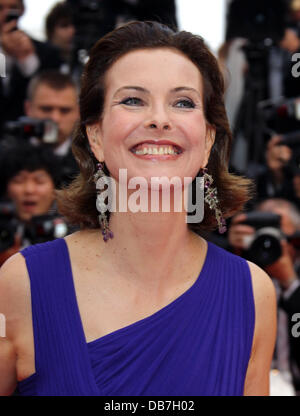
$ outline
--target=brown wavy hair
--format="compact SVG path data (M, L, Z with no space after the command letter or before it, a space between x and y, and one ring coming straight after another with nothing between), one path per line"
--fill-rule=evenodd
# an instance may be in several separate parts
M97 161L91 151L86 133L86 126L94 124L101 119L104 104L105 90L105 76L108 70L118 58L133 50L152 48L174 48L182 53L197 66L203 78L204 94L204 111L207 122L216 129L215 141L211 151L207 167L209 174L213 176L214 184L218 189L219 206L225 218L229 217L242 210L245 203L250 199L252 190L252 183L249 179L229 173L228 168L232 137L225 109L223 97L224 93L224 80L217 61L201 37L185 31L176 32L164 25L156 22L130 22L108 33L95 44L90 53L89 60L84 69L81 80L80 105L80 121L74 135L72 149L80 169L80 174L68 187L57 192L59 212L72 224L76 224L83 228L99 228L98 213L96 209L96 192L93 176L96 170ZM211 230L217 227L216 219L213 211L205 203L204 218L200 224L188 224L189 228L199 233L203 230ZM105 174L109 175L108 168L104 167ZM195 186L195 179L192 186Z

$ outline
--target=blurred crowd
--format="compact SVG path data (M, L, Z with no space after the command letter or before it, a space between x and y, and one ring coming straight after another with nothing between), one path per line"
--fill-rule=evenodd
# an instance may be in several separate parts
M278 336L273 365L282 375L283 381L291 386L296 394L300 394L300 330L292 331L296 315L300 313L300 67L293 71L300 58L300 0L232 0L228 5L226 38L217 55L226 83L225 102L233 135L233 150L229 169L233 172L252 178L255 185L253 197L244 210L229 221L227 233L221 237L216 233L210 233L207 238L236 254L256 263L266 270L273 280L278 296ZM90 48L98 38L115 27L129 20L158 20L177 29L175 0L138 0L66 1L58 2L49 12L44 23L47 41L42 42L32 38L18 27L18 20L25 13L26 0L0 0L0 51L5 57L5 75L0 78L0 264L24 246L62 237L76 229L67 224L57 211L54 191L66 185L78 174L78 167L71 150L72 134L78 120L78 96L80 76Z
M300 394L300 331L294 331L293 326L300 318L300 136L300 71L298 70L300 58L300 0L247 1L232 0L228 6L226 38L218 53L219 62L223 71L226 86L225 103L233 136L233 144L230 165L231 172L252 178L254 183L253 196L243 211L230 220L228 230L225 237L221 239L215 232L210 236L212 240L234 253L256 263L266 271L274 282L278 299L278 334L273 363L273 367L281 378L280 390L277 394Z

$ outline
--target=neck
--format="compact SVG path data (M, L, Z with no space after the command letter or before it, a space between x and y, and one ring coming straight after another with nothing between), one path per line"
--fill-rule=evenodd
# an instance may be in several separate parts
M158 291L169 286L178 283L179 279L184 277L184 269L192 258L196 244L198 248L200 239L196 234L189 230L186 220L186 212L138 212L134 213L129 211L127 212L113 212L110 217L109 228L114 234L114 238L105 243L103 255L113 263L115 268L118 272L123 274L134 283L150 290ZM201 241L203 249L205 243Z

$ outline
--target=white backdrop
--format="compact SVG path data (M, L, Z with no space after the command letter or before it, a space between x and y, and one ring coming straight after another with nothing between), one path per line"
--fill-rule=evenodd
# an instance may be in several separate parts
M206 41L211 48L215 52L223 41L225 24L225 8L226 0L176 0L178 24L180 29L187 30L200 35L205 38ZM20 27L33 37L42 40L45 38L44 31L44 19L46 15L51 8L58 0L25 0L26 9L26 13L20 21Z

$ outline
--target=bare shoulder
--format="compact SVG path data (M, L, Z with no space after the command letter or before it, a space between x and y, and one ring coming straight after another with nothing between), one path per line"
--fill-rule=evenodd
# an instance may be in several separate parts
M274 285L267 273L255 264L248 261L251 274L255 308L255 327L250 360L248 366L244 390L245 395L269 395L269 379L270 369L274 351L276 336L276 311L277 307L276 302L276 294Z
M24 257L19 252L9 258L2 266L0 269L0 297L1 313L6 317L7 323L7 336L13 340L17 335L16 331L24 317L31 312L30 303L30 282Z
M270 277L265 271L255 264L248 261L252 279L252 283L255 306L255 324L254 347L265 341L268 334L272 340L275 336L276 330L276 315L277 305L275 287Z
M25 260L22 255L18 253L9 258L2 266L0 270L0 311L4 324L4 334L1 334L0 343L0 395L8 395L12 394L16 386L18 373L18 361L21 357L20 350L20 346L23 341L24 337L28 333L27 328L30 326L31 318L30 285Z
M264 307L268 305L271 306L276 306L276 296L275 287L271 279L267 273L261 268L248 260L248 264L250 269L252 280L252 284L255 303L256 309Z
M0 284L11 287L15 287L14 284L17 281L24 281L24 275L27 276L27 269L25 259L21 253L16 253L4 262L0 269Z
M4 300L8 297L12 297L8 300L13 302L14 298L19 298L16 300L20 300L26 293L30 294L30 287L25 259L19 252L9 258L2 266L0 269L0 287L1 305L8 303L8 302Z

